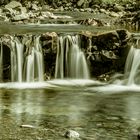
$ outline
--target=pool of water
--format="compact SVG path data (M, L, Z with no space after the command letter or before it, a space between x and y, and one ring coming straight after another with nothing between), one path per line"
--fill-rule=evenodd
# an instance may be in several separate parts
M42 83L47 86L45 87L38 86L36 89L31 83L30 88L23 84L22 88L15 83L15 87L7 85L7 88L3 86L0 90L0 139L18 139L23 140L28 139L32 140L36 139L47 140L65 140L64 133L68 130L73 130L77 131L80 135L80 139L85 140L136 140L140 129L140 94L138 89L133 91L134 88L130 88L123 86L118 86L108 85L104 85L100 83L94 82L88 82L88 84L71 81L49 81L51 82ZM120 89L115 92L116 88Z

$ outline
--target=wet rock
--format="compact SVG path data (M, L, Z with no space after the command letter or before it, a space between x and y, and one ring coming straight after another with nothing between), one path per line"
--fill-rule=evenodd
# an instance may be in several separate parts
M107 11L104 9L100 9L100 12L103 13L107 14Z
M0 5L2 5L6 3L6 4L10 1L6 0L1 0L0 3Z
M18 7L22 7L22 4L19 2L15 1L11 1L9 4L5 5L5 8L8 9L13 9Z
M24 20L29 18L29 15L28 14L24 14L24 13L20 15L15 15L12 20L15 21L19 21Z
M87 59L89 62L91 70L92 75L94 75L95 74L97 76L110 71L114 70L116 71L123 70L126 58L128 53L129 47L128 43L131 38L131 33L130 33L126 30L116 30L108 32L107 32L97 35L90 36L87 42L85 42L85 46L88 46L86 53ZM85 39L87 40L86 37Z
M130 16L129 14L129 17L128 18L131 18L131 16L132 18L131 24L135 26L136 30L139 30L140 28L140 11L136 11L138 12L134 13L133 18L131 14ZM127 17L123 17L125 18L123 19L127 19L127 18ZM127 22L128 20L125 21Z
M8 21L7 17L5 16L1 16L0 14L0 21Z
M118 13L114 12L110 12L109 15L113 17L119 17L120 15Z
M128 42L131 38L132 37L131 33L126 30L119 29L117 30L116 31L119 36L119 37L121 44L122 48L123 46L124 45L127 43L128 43Z
M37 4L33 3L31 6L31 9L34 10L38 11L39 10L39 6L38 8Z
M50 32L43 34L42 33L40 40L41 40L42 50L43 48L43 53L45 64L44 63L45 67L46 74L45 78L47 79L54 76L55 68L56 55L57 47L57 42L58 36L55 32L49 33Z
M109 74L103 74L97 77L97 78L99 81L106 82L110 80L110 78Z
M78 6L80 7L84 4L85 0L79 0L77 3Z
M113 51L102 50L101 53L101 55L103 59L103 62L105 60L109 60L109 59L113 60L114 59L118 59L118 56L116 55L115 54Z
M118 4L115 4L113 8L113 11L116 12L120 12L125 10L126 9L122 6Z
M95 45L97 45L98 49L98 50L111 49L114 45L114 43L118 43L119 41L119 36L116 31L112 31L110 32L104 33L97 36L97 40L95 40Z
M79 133L73 130L67 130L65 134L63 135L67 138L74 139L79 139L80 135Z
M140 140L140 134L138 134L137 137L138 140Z
M97 40L95 40L95 45L97 45L98 49L100 50L104 49L102 50L107 49L115 49L119 47L124 47L121 45L125 45L130 38L131 38L131 34L126 30L121 30L122 29L118 30L112 31L106 33L100 34L97 36Z
M42 10L45 11L50 9L50 6L48 5L42 5Z

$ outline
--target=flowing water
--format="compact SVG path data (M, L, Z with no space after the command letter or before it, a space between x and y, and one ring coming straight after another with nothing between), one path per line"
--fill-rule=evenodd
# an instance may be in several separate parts
M135 48L132 46L129 53L126 61L125 72L125 78L128 77L128 81L127 84L130 85L135 84L139 84L140 80L139 78L140 68L140 61L139 63L140 57L140 49Z
M7 26L3 25L4 30L0 30L0 33L7 33L8 29L6 28L11 28L10 33L26 32L35 34L37 32L39 33L47 31L52 31L52 29L59 32L70 32L66 35L59 36L59 44L57 49L57 53L55 77L60 79L49 81L43 81L44 74L44 70L41 45L39 41L40 36L28 36L29 39L16 37L11 35L11 43L10 47L11 53L11 82L4 83L0 82L0 139L5 140L13 139L28 140L65 140L64 133L68 130L74 130L78 132L81 140L136 140L140 130L140 112L139 108L140 102L140 88L138 80L139 70L139 50L132 47L129 54L126 62L125 73L122 80L116 79L111 83L103 83L93 79L89 81L88 67L85 60L84 54L80 46L79 36L70 34L74 29L76 33L82 30L92 30L89 27L73 25L65 25L62 29L62 25L57 26L51 25L26 25L18 26L16 31L14 25ZM0 80L2 80L2 63L3 47L1 44L0 51ZM92 28L96 33L96 28ZM80 66L81 73L78 72ZM77 78L75 80L71 78Z
M61 79L65 78L82 79L88 79L90 78L89 73L88 67L86 61L84 54L81 50L80 48L81 42L79 41L81 41L78 35L64 35L59 37L59 43L57 51L56 67L55 74L55 78L61 78Z
M16 37L12 37L11 35L12 40L11 38L11 81L14 82L22 82L24 81L31 82L35 80L39 81L43 81L44 69L43 65L44 65L42 50L41 46L39 42L39 40L40 36L37 36L29 38L29 41L27 42L22 42ZM29 44L28 45L26 45L26 49L25 47L25 43L27 43ZM23 40L21 41L24 41L24 37ZM29 42L31 40L30 44Z

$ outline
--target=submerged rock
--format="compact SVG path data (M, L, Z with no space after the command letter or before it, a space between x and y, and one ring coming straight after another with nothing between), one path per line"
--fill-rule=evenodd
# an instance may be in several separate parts
M115 59L118 59L117 55L114 55L116 54L112 51L102 50L101 53L102 57L104 57L104 59L113 59L111 60Z
M26 125L22 125L19 127L24 128L34 128L36 127L32 125L28 125L24 124Z
M97 77L98 80L101 81L106 82L110 80L110 78L109 73L105 73L107 74L103 74Z
M80 135L79 133L73 130L67 130L65 134L63 135L67 138L74 139L79 139Z

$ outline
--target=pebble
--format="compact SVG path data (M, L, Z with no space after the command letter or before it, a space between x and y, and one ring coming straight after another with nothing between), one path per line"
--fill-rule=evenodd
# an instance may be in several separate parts
M67 138L79 139L80 135L79 133L73 130L67 130L64 136Z
M28 125L24 124L26 125L22 125L19 127L26 128L35 128L35 126L29 125Z

